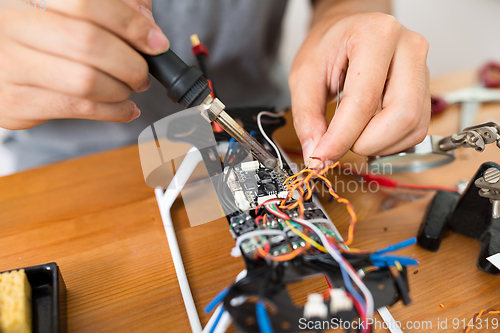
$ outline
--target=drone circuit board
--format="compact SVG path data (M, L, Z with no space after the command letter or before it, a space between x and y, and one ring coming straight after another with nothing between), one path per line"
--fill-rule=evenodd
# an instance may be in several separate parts
M339 320L350 321L360 318L366 323L367 312L372 316L374 308L391 305L401 299L406 305L409 301L406 266L417 262L398 257L385 257L377 253L351 251L313 193L318 186L328 186L333 191L328 180L320 174L318 179L309 177L306 181L294 174L282 154L282 174L267 168L256 160L238 144L233 142L229 146L223 161L224 169L216 184L217 194L229 224L229 231L236 242L235 252L242 257L247 267L247 275L228 288L222 303L240 332L261 332L262 318L262 306L275 308L276 312L267 312L267 326L274 332L301 332L301 318L312 320ZM327 296L315 295L302 307L293 303L286 288L286 284L319 275L325 275L332 287ZM258 132L254 137L276 157L282 151L274 150ZM390 269L396 260L402 268L396 276ZM351 215L351 225L355 222L351 204L346 202ZM339 203L347 201L330 192ZM359 332L370 332L370 328L361 328ZM355 271L366 270L361 276ZM225 141L228 137L221 137L218 142ZM352 287L353 281L358 285Z

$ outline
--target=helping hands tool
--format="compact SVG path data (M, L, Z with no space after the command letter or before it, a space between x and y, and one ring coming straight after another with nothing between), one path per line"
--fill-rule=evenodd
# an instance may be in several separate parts
M237 141L259 161L268 168L275 170L278 174L287 175L280 167L277 159L244 129L225 111L225 105L217 98L211 96L212 91L207 80L203 76L203 72L194 66L189 66L182 61L172 50L169 50L162 54L154 56L142 54L149 66L149 70L152 76L156 78L167 90L167 95L174 103L178 103L185 108L195 107L199 108L203 117L211 123L215 122Z

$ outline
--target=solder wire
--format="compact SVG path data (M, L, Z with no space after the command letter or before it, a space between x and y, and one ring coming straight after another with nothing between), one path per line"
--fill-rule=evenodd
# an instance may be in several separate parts
M303 185L308 183L312 178L320 178L328 189L329 193L336 201L345 205L350 217L350 224L348 230L348 237L342 242L348 246L352 243L354 236L354 228L357 221L357 217L351 203L346 199L339 196L333 189L331 182L324 176L327 171L336 167L340 162L336 162L335 164L326 167L318 173L317 171L310 169L304 169L295 175L288 177L284 182L286 185L289 192L286 199L282 201L280 207L282 208L291 209L299 206L303 200ZM286 201L291 198L296 190L300 190L301 196L295 203L285 206ZM303 174L308 172L308 175L302 178L297 178L299 175ZM292 178L296 178L291 184L287 184ZM311 187L305 185L308 189Z

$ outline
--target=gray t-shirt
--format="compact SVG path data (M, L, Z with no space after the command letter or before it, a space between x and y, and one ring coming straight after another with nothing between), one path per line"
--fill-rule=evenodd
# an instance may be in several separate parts
M239 106L269 106L284 107L289 106L290 100L286 77L277 60L277 50L279 42L282 19L287 0L159 0L153 2L153 13L156 21L170 40L172 50L188 64L196 64L196 60L191 50L190 35L196 32L209 51L208 70L219 97L228 107ZM167 98L163 87L154 80L151 88L145 93L133 94L132 98L142 111L142 116L130 123L124 124L86 120L62 119L49 121L31 129L11 132L4 144L15 154L17 161L17 169L21 170L61 160L135 143L141 131L158 120L181 109Z

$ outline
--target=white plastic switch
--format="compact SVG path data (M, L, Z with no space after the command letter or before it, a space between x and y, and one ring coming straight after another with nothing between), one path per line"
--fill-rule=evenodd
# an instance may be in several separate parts
M259 205L267 201L272 199L276 199L278 197L275 195L265 195L267 196L258 197L257 201L258 205Z
M244 193L240 190L241 191L235 191L234 193L235 201L238 207L239 208L243 211L247 211L250 209L250 205Z
M282 191L278 193L278 198L280 198L285 199L288 195L288 191Z
M340 311L348 311L352 310L353 306L352 300L349 298L344 290L337 288L335 289L331 289L330 292L330 299L331 297L330 306L330 311L332 315L336 314Z
M254 171L258 169L260 165L258 161L254 160L255 161L252 161L241 163L241 169L244 171Z
M307 301L304 307L304 318L318 318L323 319L327 318L328 313L328 309L324 302L322 295L315 293L308 295Z

